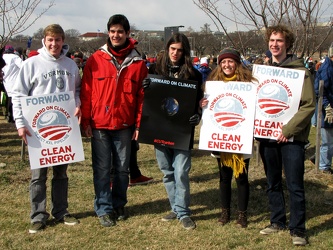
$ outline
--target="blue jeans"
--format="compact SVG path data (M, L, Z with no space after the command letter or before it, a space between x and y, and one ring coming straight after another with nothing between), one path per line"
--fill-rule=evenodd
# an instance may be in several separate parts
M163 181L168 197L171 207L172 211L176 214L178 219L190 216L191 212L189 208L190 204L190 193L189 172L191 168L191 150L182 150L169 148L162 146L155 146L156 157L159 167L163 174Z
M283 167L284 173L289 194L290 214L289 229L291 233L305 233L305 216L306 212L305 203L304 178L304 169L305 151L304 147L305 143L298 142L280 143L281 144L276 143L260 142L260 153L263 161L266 174L268 187L267 188L267 192L271 214L270 219L270 223L275 223L281 226L286 226L286 214L285 201L282 184L282 165Z
M49 218L49 214L46 210L46 185L48 168L32 169L31 171L32 173L30 184L30 192L31 212L30 216L31 220L31 223L38 222L36 221L46 224L47 219ZM68 209L68 188L67 165L63 165L53 166L53 174L51 192L51 202L52 208L51 213L53 217L57 220L62 219L64 215L68 214L67 207Z
M93 137L91 138L92 156L93 177L95 193L94 208L96 213L99 217L107 214L111 214L113 210L119 207L124 207L127 202L127 191L129 180L129 167L131 148L131 140L132 134L130 128L122 130L101 130L93 129ZM113 181L112 192L110 189L110 182L111 166L113 166L115 172Z
M331 169L333 153L333 128L321 128L321 137L320 156L319 169L322 170L326 170Z

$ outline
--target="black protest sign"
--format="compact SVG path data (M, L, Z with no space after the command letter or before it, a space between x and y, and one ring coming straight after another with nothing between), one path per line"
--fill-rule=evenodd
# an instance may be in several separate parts
M170 78L157 75L149 75L151 82L150 86L145 91L143 110L140 129L139 142L149 144L158 145L162 145L167 147L186 150L189 149L192 128L189 123L189 118L195 113L195 108L198 84L196 81L184 80L174 78Z

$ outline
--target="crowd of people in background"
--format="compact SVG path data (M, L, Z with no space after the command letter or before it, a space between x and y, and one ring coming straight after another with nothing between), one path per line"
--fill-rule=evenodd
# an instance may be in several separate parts
M109 37L104 45L88 58L80 51L71 52L66 44L63 29L58 25L50 25L45 28L42 48L37 51L27 51L7 45L3 48L0 62L1 70L1 91L6 94L6 118L8 122L15 123L20 137L27 143L26 137L30 135L23 120L19 97L71 90L75 93L76 107L76 114L81 120L83 135L91 138L93 176L95 195L93 206L100 223L104 227L116 226L117 221L126 219L130 216L126 213L127 195L127 188L132 185L147 184L153 182L153 178L142 175L137 162L137 156L139 148L138 139L145 90L150 86L149 74L196 81L198 85L196 105L197 112L187 119L192 129L190 150L180 150L158 145L154 147L157 163L163 175L163 181L170 204L170 212L161 218L164 221L179 220L184 229L193 229L197 226L191 216L190 203L190 185L189 174L191 167L191 150L193 146L194 128L200 123L202 108L209 104L204 95L205 81L243 81L257 83L251 72L253 64L306 70L300 105L291 122L284 125L281 133L276 141L260 140L260 150L268 185L267 192L271 216L269 225L259 232L264 235L269 235L288 228L294 245L308 245L305 224L304 164L304 148L307 142L311 124L317 126L314 115L316 102L314 86L318 97L318 80L325 80L325 98L323 104L322 142L320 154L320 169L325 173L333 174L331 167L333 154L333 70L332 57L317 61L311 58L299 59L294 54L289 54L294 42L294 36L288 28L280 25L271 27L267 30L267 42L268 50L261 56L245 58L234 48L226 48L215 56L191 57L189 41L186 36L180 33L175 34L168 40L164 49L158 55L150 56L142 54L136 49L137 41L129 37L130 27L126 17L122 15L114 15L108 21L107 26ZM249 156L219 152L212 154L216 157L220 176L221 215L217 221L222 226L230 222L231 184L232 176L236 179L238 194L237 225L245 229L248 225L247 214L249 195L248 171L249 167ZM46 210L46 183L47 167L33 170L30 184L31 220L30 233L36 233L46 228L46 222L50 215ZM80 222L68 212L67 193L68 185L67 164L53 167L52 194L52 215L58 221L71 226ZM52 77L40 82L29 73L39 74L55 68L60 68L70 72L76 77L66 79L63 87L52 85ZM290 203L290 220L288 226L282 183L282 170L287 181ZM234 174L236 164L240 164L242 172ZM123 90L132 85L131 94L124 94ZM228 161L229 157L238 159L236 163ZM111 121L108 116L118 117ZM116 103L110 109L109 103ZM294 136L293 142L287 140Z

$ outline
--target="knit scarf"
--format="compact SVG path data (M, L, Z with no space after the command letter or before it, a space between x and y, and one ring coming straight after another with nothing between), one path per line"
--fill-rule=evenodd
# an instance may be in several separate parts
M220 159L222 166L228 167L232 168L233 171L233 175L237 178L239 177L239 174L246 172L244 158L243 159L243 154L221 152L220 155Z
M243 159L243 154L221 152L220 155L220 159L223 166L230 167L233 169L233 173L236 179L237 178L238 178L240 173L241 174L244 173L246 171L245 166L244 157ZM237 79L237 75L236 74L228 79L226 76L225 81L233 81Z
M128 39L126 41L124 45L123 46L115 47L111 44L110 39L108 39L107 42L109 52L113 54L115 57L119 65L121 65L123 61L124 61L126 57L134 48L134 44Z
M225 77L225 81L235 81L237 79L237 75L235 73L233 76L229 78L227 77Z

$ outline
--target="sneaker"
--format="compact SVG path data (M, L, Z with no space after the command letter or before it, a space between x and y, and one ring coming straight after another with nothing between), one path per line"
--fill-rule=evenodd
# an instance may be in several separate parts
M169 214L165 215L162 219L162 221L169 221L174 220L178 217L177 216L174 212L170 212Z
M29 233L34 234L32 233L36 233L43 230L45 228L45 224L39 221L35 222L34 222L29 229Z
M118 221L122 221L127 219L128 217L128 215L126 215L124 207L120 207L115 209L116 218Z
M107 215L100 216L99 218L100 224L104 227L109 227L114 226L116 225L116 221L113 215L105 214Z
M330 168L322 170L321 171L322 173L327 174L331 174L332 175L333 174L333 170Z
M130 186L141 185L147 184L152 182L153 180L153 178L147 177L142 175L137 178L131 179L130 180L129 186L130 184Z
M268 226L260 231L260 234L267 235L271 234L276 233L285 229L286 228L282 227L275 223L272 223L272 224Z
M180 220L181 224L182 223L183 228L188 229L186 230L194 229L196 228L196 224L195 223L190 217L186 217Z
M67 214L62 218L63 219L59 221L63 222L66 225L75 225L79 223L79 220L72 216L73 215Z
M293 245L298 246L304 246L308 244L307 238L306 238L305 234L301 233L291 233L291 234Z

